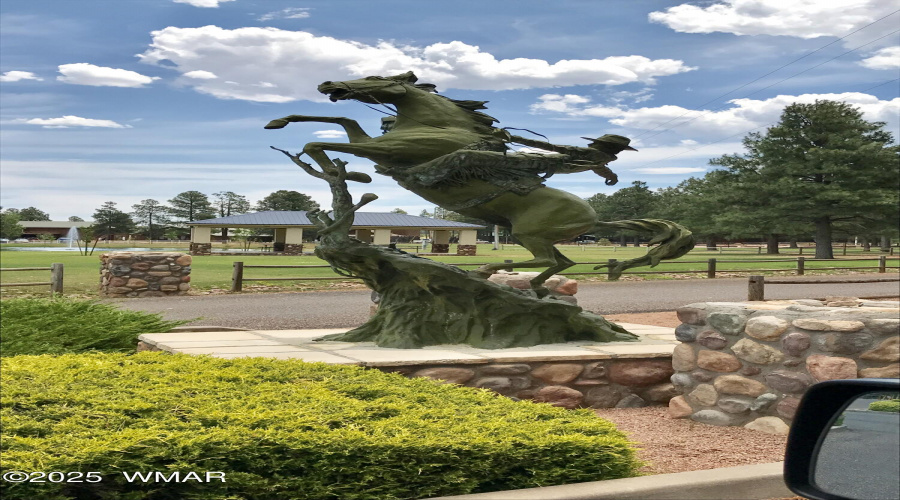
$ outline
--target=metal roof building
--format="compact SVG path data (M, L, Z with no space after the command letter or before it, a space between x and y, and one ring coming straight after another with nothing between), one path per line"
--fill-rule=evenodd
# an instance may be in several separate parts
M432 253L449 253L450 231L457 231L459 235L458 255L475 255L476 231L484 227L480 225L394 213L356 212L352 229L359 240L378 245L390 245L392 233L409 234L424 230L432 232ZM211 250L211 228L273 228L275 232L274 249L285 254L298 254L302 252L303 229L315 229L315 225L308 219L306 211L267 211L190 222L186 224L191 227L191 253L197 255L209 254Z

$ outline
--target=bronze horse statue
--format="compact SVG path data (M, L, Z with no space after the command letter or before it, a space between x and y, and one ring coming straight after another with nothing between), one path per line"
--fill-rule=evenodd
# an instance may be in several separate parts
M693 247L693 238L687 229L668 221L645 219L630 221L600 222L595 211L585 200L564 191L544 186L543 180L555 173L570 173L592 170L615 183L615 176L605 165L616 159L615 152L628 149L626 137L614 136L621 143L618 147L600 138L596 144L608 147L583 148L560 146L511 135L505 130L493 126L496 119L477 110L486 108L483 101L458 101L436 94L434 85L416 83L417 77L411 72L389 77L371 76L356 80L322 83L317 89L334 101L351 99L365 103L395 106L396 120L389 132L375 137L369 136L356 121L348 118L292 115L271 121L265 128L276 129L293 122L324 122L343 126L350 143L310 142L302 150L326 172L334 172L338 169L325 151L351 154L376 162L376 172L390 176L403 186L438 206L509 228L514 239L533 254L533 259L520 262L487 264L474 272L486 277L503 268L547 268L530 282L537 291L548 277L572 266L573 262L553 246L603 226L657 233L650 244L660 243L642 257L617 263L610 275L617 276L624 269L684 255ZM506 144L512 142L553 150L562 154L548 155L509 152ZM368 175L351 172L350 180L369 182Z

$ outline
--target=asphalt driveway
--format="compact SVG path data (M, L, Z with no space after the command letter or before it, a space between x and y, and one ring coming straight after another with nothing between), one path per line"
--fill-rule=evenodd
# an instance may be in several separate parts
M368 317L371 304L369 291L364 290L290 293L254 293L168 297L135 299L112 299L105 301L128 309L160 313L167 319L196 319L190 324L257 329L285 329L336 328L361 325ZM652 281L633 281L580 283L577 297L581 306L587 310L601 314L669 311L692 302L725 301L744 301L747 296L747 278ZM772 285L766 287L766 299L823 298L827 296L887 297L900 295L897 282L860 284L856 283L836 284ZM829 279L859 279L855 276L830 276ZM807 281L821 278L807 276Z

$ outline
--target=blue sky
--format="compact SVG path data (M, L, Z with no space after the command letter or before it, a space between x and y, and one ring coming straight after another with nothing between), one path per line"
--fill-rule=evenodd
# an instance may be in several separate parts
M182 191L233 191L255 201L278 189L304 191L323 205L330 202L327 186L305 175L268 145L298 151L307 141L345 141L329 124L294 124L282 130L263 130L268 120L290 114L345 116L356 119L374 136L383 115L355 102L330 103L314 89L318 83L414 70L421 82L434 83L445 97L489 101L487 113L499 119L499 126L533 129L560 144L586 145L580 137L615 133L631 137L639 152L625 152L611 166L621 182L610 188L592 173L553 176L548 184L584 196L615 191L639 179L656 188L674 185L691 176L703 176L712 157L741 152L741 137L775 122L787 104L825 99L844 100L862 109L869 120L885 121L896 138L900 132L900 39L896 3L875 0L592 1L459 1L455 2L231 0L4 0L0 5L0 203L4 208L37 206L59 221L73 215L87 219L104 201L115 201L122 210L147 197L164 202ZM381 196L365 210L384 211L399 207L415 214L433 206L375 173L367 160L338 155L376 180L353 188L356 195L369 191Z

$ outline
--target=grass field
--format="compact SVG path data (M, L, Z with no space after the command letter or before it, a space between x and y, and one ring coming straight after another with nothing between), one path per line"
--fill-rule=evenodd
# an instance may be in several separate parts
M627 271L625 280L640 276L644 279L702 278L706 276L707 259L717 259L717 276L745 276L752 270L761 274L793 274L797 266L798 249L783 249L780 255L758 254L756 248L722 248L711 252L701 246L680 259L664 262L654 269L638 268ZM0 247L0 268L48 267L53 263L65 264L64 293L92 296L97 295L99 279L99 251L90 256L81 255L77 252L58 251L28 252L4 250L7 246ZM327 265L315 256L219 255L213 256L194 256L191 285L194 290L230 289L233 261L241 261L248 265ZM336 275L329 267L296 269L245 269L244 278L289 277L336 277L335 281L251 281L244 284L244 290L290 290L340 289L349 286L347 280ZM875 250L868 252L850 246L845 257L840 248L834 249L837 259L833 261L812 261L814 249L804 248L806 274L841 273L849 271L825 271L820 268L839 267L865 268L878 266L877 258L884 254ZM600 263L610 259L624 260L646 254L646 248L581 245L559 245L562 252L579 263ZM507 260L527 260L531 256L524 248L514 245L505 245L495 252L489 244L478 245L478 255L473 257L455 256L455 245L451 246L451 255L431 258L440 262L474 264ZM49 281L49 271L21 271L0 273L0 283ZM48 287L3 287L2 296L19 296L25 294L44 294ZM593 264L580 264L566 271L579 279L604 280L606 275L578 275L594 271ZM888 272L896 272L898 260L893 256L888 258ZM663 271L671 274L628 275L640 271ZM401 249L415 254L414 245L400 245ZM129 242L128 246L137 247L148 246L146 242ZM157 243L153 247L172 248L169 242ZM766 262L774 259L792 259L786 262ZM872 259L868 261L850 261L859 258ZM877 269L858 269L875 273ZM699 273L689 273L685 271L703 271ZM728 271L744 271L739 274Z

